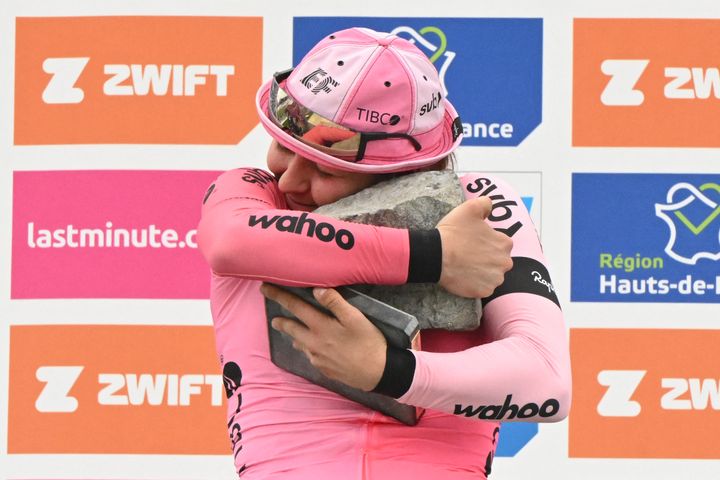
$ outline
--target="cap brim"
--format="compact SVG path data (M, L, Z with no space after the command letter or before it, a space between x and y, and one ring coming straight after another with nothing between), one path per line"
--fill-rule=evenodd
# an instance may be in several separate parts
M426 148L407 158L384 158L367 155L360 161L356 162L336 157L320 151L300 141L276 125L268 115L269 94L272 82L271 80L260 87L256 95L255 103L259 118L263 126L269 134L283 146L306 158L322 165L346 171L369 173L387 173L414 170L429 166L444 158L458 147L462 139L462 134L453 139L453 123L457 117L457 113L451 104L445 99L445 115L443 119L441 137L439 141L435 139L431 142L422 143L422 134L414 136L423 144L430 144L431 148Z

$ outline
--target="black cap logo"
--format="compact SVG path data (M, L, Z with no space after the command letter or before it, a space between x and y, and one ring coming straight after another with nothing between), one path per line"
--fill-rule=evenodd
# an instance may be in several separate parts
M302 79L301 82L305 87L312 91L313 94L317 95L320 91L324 91L326 93L331 93L332 87L336 87L340 84L331 77L326 71L321 68L318 68Z
M454 119L454 120L452 124L452 134L453 142L463 133L463 129L461 120L459 116Z

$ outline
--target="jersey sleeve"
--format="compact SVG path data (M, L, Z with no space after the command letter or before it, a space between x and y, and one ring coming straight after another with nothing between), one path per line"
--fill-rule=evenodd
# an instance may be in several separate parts
M294 286L333 286L359 283L376 284L403 284L412 273L410 266L410 235L408 230L372 226L345 222L311 213L288 210L284 197L278 189L275 177L263 170L252 168L243 168L229 171L221 175L210 187L205 195L198 231L198 247L214 273L221 276L236 276Z
M494 204L487 221L496 229L513 238L513 268L506 274L504 283L489 297L483 300L482 325L490 342L455 353L412 352L415 358L415 367L408 390L397 399L401 402L471 418L488 420L548 422L562 420L569 412L571 379L568 340L562 313L550 278L537 234L522 200L507 184L492 176L473 174L460 178L467 199L487 195Z

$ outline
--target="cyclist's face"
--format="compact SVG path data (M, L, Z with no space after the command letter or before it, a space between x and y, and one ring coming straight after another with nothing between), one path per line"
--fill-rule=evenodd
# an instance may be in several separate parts
M278 179L279 189L285 195L289 208L295 210L311 211L319 206L331 203L357 192L377 182L378 179L376 175L342 171L319 165L281 146L277 141L273 140L267 155L268 167Z

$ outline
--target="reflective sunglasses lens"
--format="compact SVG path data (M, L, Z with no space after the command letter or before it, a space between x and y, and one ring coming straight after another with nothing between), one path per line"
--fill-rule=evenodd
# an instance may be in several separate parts
M274 77L270 92L269 107L271 117L277 125L290 133L299 140L329 154L342 157L352 157L356 156L360 142L361 134L348 129L304 107L295 101L278 83Z

